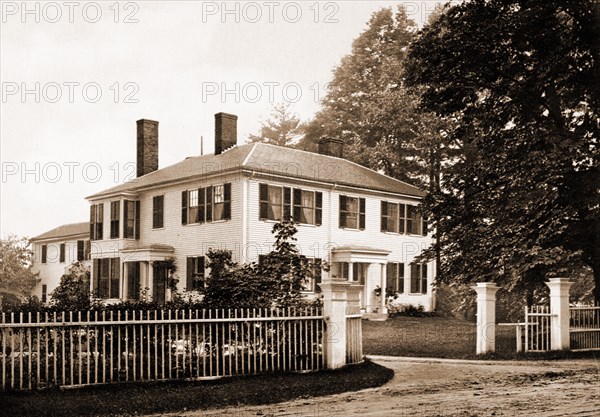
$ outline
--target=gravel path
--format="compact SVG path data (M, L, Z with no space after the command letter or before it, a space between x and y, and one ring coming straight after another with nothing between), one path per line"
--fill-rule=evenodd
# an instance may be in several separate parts
M557 416L600 416L600 359L548 361L541 362L469 361L405 358L373 357L374 361L395 371L395 377L382 387L324 397L304 399L266 406L232 407L220 410L171 414L168 416L238 416L305 416L309 417L380 416L536 416L544 417Z

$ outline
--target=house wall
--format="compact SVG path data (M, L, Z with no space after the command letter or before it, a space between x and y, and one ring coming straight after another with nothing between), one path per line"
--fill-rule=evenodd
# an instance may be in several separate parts
M173 246L177 269L175 275L179 278L178 289L184 289L186 285L186 258L190 256L203 256L212 248L231 250L235 261L241 253L243 221L242 183L236 174L203 179L166 186L139 193L138 197L128 197L132 200L138 199L140 203L140 239L109 239L110 233L110 202L119 198L92 201L95 203L104 202L103 240L92 241L92 258L113 257L121 257L121 281L124 276L123 263L127 262L129 255L118 252L125 248L143 247L156 244ZM231 220L183 225L181 220L182 202L182 191L191 190L231 182ZM153 197L164 194L164 227L153 230ZM121 204L121 237L123 224L123 204Z
M35 241L32 246L33 254L32 272L39 273L39 278L31 292L32 295L42 299L42 286L47 284L47 291L48 301L50 298L50 293L60 284L60 279L65 273L67 267L77 260L77 244L78 240L88 241L87 237L82 236L79 239L73 238L66 240L61 240ZM60 262L60 244L65 242L65 262ZM46 263L42 263L42 246L47 245L47 256ZM84 261L84 265L89 268L89 261Z
M396 302L423 306L427 310L433 309L432 296L434 269L433 262L428 264L428 285L427 294L410 294L410 264L421 251L432 243L431 235L425 236L381 232L381 200L393 202L417 205L419 200L386 196L381 194L362 192L346 192L324 187L305 185L291 186L307 190L321 191L323 195L323 226L298 225L297 244L303 254L308 257L321 258L330 261L330 251L343 246L363 246L390 251L387 261L405 263L405 294L400 294ZM290 186L290 184L277 179L261 180L248 179L248 208L246 212L248 225L245 259L249 261L256 261L260 249L266 254L274 243L274 237L271 232L274 222L259 220L259 183L265 183L282 186ZM365 230L339 229L339 195L365 198L366 219ZM366 303L376 305L377 301L373 294L376 287L381 285L380 278L380 266L372 265L369 269L365 293L368 297Z

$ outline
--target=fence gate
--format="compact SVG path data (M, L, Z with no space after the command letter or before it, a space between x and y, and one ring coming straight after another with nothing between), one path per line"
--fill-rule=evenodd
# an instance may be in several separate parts
M359 363L363 360L362 337L362 315L360 311L360 307L348 306L346 310L346 363L349 364Z
M570 347L573 351L596 350L600 350L600 306L587 306L585 307L570 307Z
M550 312L550 306L531 306L525 308L525 320L523 324L524 330L523 334L519 325L517 328L517 344L522 343L524 352L543 352L551 350L551 327L553 315Z

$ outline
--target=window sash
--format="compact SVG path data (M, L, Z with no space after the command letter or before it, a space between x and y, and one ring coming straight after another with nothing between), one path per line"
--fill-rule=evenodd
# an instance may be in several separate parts
M412 294L427 294L427 264L411 264L411 283L410 285Z
M106 299L115 299L120 297L120 258L102 258L95 261L95 269L96 291L99 298Z
M110 226L110 238L112 239L119 238L120 208L120 201L112 201L111 204L111 210L110 217L111 215Z
M197 290L201 289L205 287L205 260L204 256L197 256L193 257L187 257L187 269L186 273L187 277L186 288L188 291L193 290Z
M136 234L136 201L129 200L125 200L124 213L124 238L134 238Z

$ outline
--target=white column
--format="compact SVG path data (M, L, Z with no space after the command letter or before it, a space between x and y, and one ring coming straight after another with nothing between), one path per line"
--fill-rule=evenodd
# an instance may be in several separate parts
M570 348L570 321L569 298L569 290L572 284L568 278L551 278L547 285L550 289L550 312L553 316L551 318L551 350L557 350L566 349Z
M500 289L495 283L487 282L478 282L474 288L477 293L477 335L476 354L482 354L495 351L495 328L496 292Z
M351 284L347 282L329 281L320 284L323 296L323 304L324 314L326 318L326 329L324 339L325 362L328 369L334 369L342 367L346 365L346 321L347 291Z
M380 297L380 305L378 311L379 314L387 314L386 299L386 293L385 295L386 289L387 280L386 277L387 271L386 264L382 263L381 266L381 273L380 271L381 278L381 282L380 286L381 290Z

